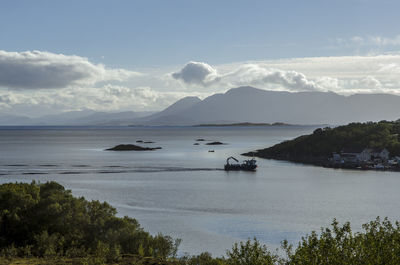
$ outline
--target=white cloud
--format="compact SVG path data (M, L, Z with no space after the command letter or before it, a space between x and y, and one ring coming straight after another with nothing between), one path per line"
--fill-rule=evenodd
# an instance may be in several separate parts
M366 93L387 93L400 94L400 54L392 54L388 55L358 56L324 57L297 58L265 61L259 61L242 63L242 62L216 66L218 71L222 75L229 73L234 72L245 64L255 64L262 68L269 69L278 69L282 71L294 71L303 74L309 82L313 82L318 90L327 91L327 90L342 94L347 94L356 93L362 91ZM294 90L293 88L269 84L263 84L259 83L259 88L282 90ZM371 82L367 82L368 76L372 77L378 81L375 86L371 86ZM235 83L230 82L231 86Z
M192 62L187 63L179 72L172 73L172 77L178 80L182 80L185 83L190 85L193 84L207 86L219 80L217 72L214 68L207 64L202 62Z
M365 88L376 89L381 89L382 87L382 86L381 82L374 77L372 76L367 76L361 80L360 85Z
M397 63L389 63L387 64L381 64L379 69L378 70L379 73L394 74L400 74L400 65Z
M205 87L209 93L222 92L234 87L248 85L269 90L304 91L330 91L346 95L357 93L383 93L400 94L400 54L393 53L382 55L354 56L324 57L319 57L297 58L262 61L241 62L212 66L213 70L217 75L213 83L206 85L200 83L191 86L193 90L204 91ZM168 84L173 88L174 84Z
M290 90L301 91L310 91L319 90L323 89L320 87L313 81L308 80L304 74L292 70L286 71L272 68L264 67L258 64L245 64L236 70L221 77L221 80L224 81L228 80L229 84L237 86L246 85L262 86L269 85L276 85Z
M261 63L249 63L237 66L239 67L223 74L218 74L217 70L208 64L189 62L183 69L178 72L171 74L175 79L182 80L186 83L200 87L230 88L240 86L248 86L248 85L276 90L307 91L313 91L328 90L332 85L337 86L333 78L318 79L318 82L308 79L303 73L292 70L283 70L270 67Z
M400 35L390 38L378 36L373 36L369 37L367 43L380 46L396 46L400 45Z
M389 37L377 36L355 36L348 38L337 38L334 40L335 44L334 46L330 46L330 48L354 48L367 47L372 48L376 47L378 48L382 48L386 46L400 46L400 35L396 35L398 36Z
M0 50L0 87L11 88L33 89L48 88L62 88L80 85L81 86L86 86L95 84L101 81L111 81L109 80L123 81L135 76L139 75L139 73L122 69L107 69L103 64L93 64L86 58L78 56L72 56L41 51L9 52Z
M359 36L355 36L353 37L349 40L352 40L350 41L356 44L363 44L364 42L364 38L363 38Z
M59 55L42 52L28 52L29 56L22 53L4 56L4 52L0 53L0 68L4 63L4 58L8 56L20 57L25 59L13 59L8 61L20 62L17 69L39 75L31 80L49 76L52 69L66 81L51 80L57 82L58 86L51 85L41 86L26 83L11 87L35 88L42 87L58 87L63 89L7 89L0 90L0 111L15 112L15 114L34 114L52 111L59 111L89 109L102 111L147 110L159 110L186 96L198 96L203 98L212 94L223 92L230 88L248 85L269 90L302 91L331 91L342 94L367 93L385 93L400 94L400 54L368 56L354 56L332 57L298 58L275 60L232 63L212 66L206 63L192 62L185 65L181 70L175 71L171 68L165 69L145 69L145 74L129 79L137 73L121 69L109 69L102 65L92 64L84 57ZM0 86L4 86L4 82L11 79L4 78L0 72ZM108 82L108 80L124 81L124 83ZM38 80L42 82L51 82L46 80ZM60 70L66 68L66 73ZM29 65L24 67L23 62ZM75 76L80 78L71 78Z
M86 87L84 90L76 87L56 90L6 90L0 91L0 111L6 111L7 113L22 114L29 116L35 116L48 114L50 109L54 113L65 111L83 110L88 109L100 111L125 111L129 110L138 111L159 110L169 105L186 96L193 96L192 92L183 92L175 91L165 92L157 91L149 87L138 87L132 88L121 86L108 84L101 87ZM200 96L201 94L193 93Z

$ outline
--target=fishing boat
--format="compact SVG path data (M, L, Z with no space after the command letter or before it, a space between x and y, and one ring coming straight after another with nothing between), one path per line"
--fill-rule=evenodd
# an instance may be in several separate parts
M233 157L229 157L226 162L226 163L224 167L225 171L232 171L230 170L239 171L239 170L246 171L255 171L257 167L256 162L257 161L253 158L248 160L244 160L240 165L239 161L235 158ZM237 162L238 163L230 163L230 161L231 159Z

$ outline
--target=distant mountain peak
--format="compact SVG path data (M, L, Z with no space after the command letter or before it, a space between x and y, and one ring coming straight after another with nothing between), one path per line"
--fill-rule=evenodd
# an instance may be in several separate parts
M201 99L197 97L193 96L187 96L189 97L185 97L177 101L165 109L164 111L177 110L182 110L192 106L202 101L201 100Z
M193 96L188 96L180 99L162 111L144 118L136 120L136 123L141 124L148 124L167 125L174 124L176 119L180 119L176 117L179 116L187 110L202 102L200 98Z
M175 102L174 104L178 103L189 102L193 102L191 103L195 102L196 103L201 101L201 99L195 96L188 96L183 98L182 98Z
M241 92L253 92L264 91L261 89L250 86L240 86L240 87L229 89L225 94Z

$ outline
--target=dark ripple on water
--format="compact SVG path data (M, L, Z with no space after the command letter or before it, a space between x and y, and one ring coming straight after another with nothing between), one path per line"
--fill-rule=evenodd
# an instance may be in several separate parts
M164 208L165 207L151 207L143 205L139 205L141 204L134 202L130 202L125 204L127 206L139 211L146 211L167 212L177 212L186 213L190 212L201 213L225 214L231 214L229 215L239 214L243 214L247 212L239 209L218 208L200 207L171 207L173 208L168 207Z
M182 172L205 171L220 171L224 169L218 168L196 168L174 167L133 167L131 168L123 166L114 166L112 165L103 167L99 169L97 168L93 168L89 165L75 165L71 167L76 168L85 168L85 171L79 170L56 170L57 165L40 165L40 167L46 168L44 167L54 168L49 170L43 169L39 171L29 171L18 169L19 165L12 165L17 168L15 171L13 170L6 169L5 172L1 172L1 175L43 175L52 174L69 175L92 174L111 174L134 173L146 173L169 172ZM29 165L21 165L21 167L25 168ZM9 165L6 166L9 167Z
M178 209L186 211L197 212L209 213L228 214L243 214L244 212L244 211L237 209L218 208L214 208L204 207L205 208L199 207L179 207L181 208L176 208Z
M65 172L60 172L55 174L69 175L73 174L71 175L86 174L91 172L87 172L73 171L63 171Z

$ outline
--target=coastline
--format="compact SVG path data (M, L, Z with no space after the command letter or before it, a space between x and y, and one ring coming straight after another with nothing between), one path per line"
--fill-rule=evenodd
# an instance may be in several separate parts
M400 171L400 123L396 121L379 121L381 122L353 123L332 128L328 127L315 129L312 134L302 135L290 140L283 141L267 148L261 149L241 154L245 156L254 156L262 158L281 160L330 168L340 168L361 170L396 171Z
M245 122L241 122L239 123L227 123L203 124L192 125L191 127L258 127L256 126L263 127L278 127L282 126L293 127L321 127L328 126L325 124L293 124L281 122L267 123L259 123Z
M388 168L364 168L360 166L342 165L338 165L330 162L328 158L320 157L311 157L313 156L298 158L300 157L295 157L287 155L260 155L255 152L249 152L241 154L241 155L249 157L255 157L265 159L275 160L288 162L298 164L309 165L333 169L347 169L361 171L381 171L400 172L400 167Z

